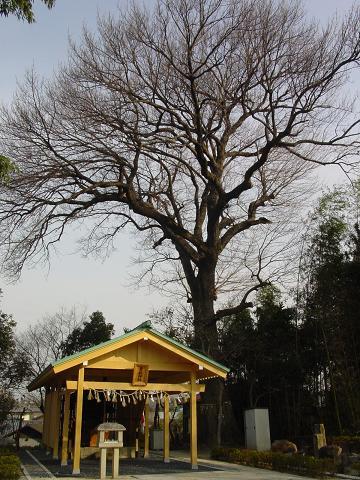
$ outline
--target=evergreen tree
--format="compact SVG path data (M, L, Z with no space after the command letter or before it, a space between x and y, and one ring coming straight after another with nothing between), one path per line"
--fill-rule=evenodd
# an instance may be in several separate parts
M297 328L295 320L295 309L285 307L281 299L280 291L272 285L262 288L257 297L255 311L253 315L249 310L230 318L224 323L222 334L222 344L227 364L231 369L228 382L228 386L235 414L240 424L242 423L243 410L247 408L265 407L270 409L271 433L277 438L293 436L303 433L306 429L302 408L302 401L306 395L302 395L302 388L304 380L298 353L298 347Z
M319 420L325 422L332 431L340 433L344 431L354 431L360 429L360 390L359 335L360 331L358 319L360 284L359 243L359 230L356 216L359 197L359 183L353 189L337 188L322 197L315 212L316 223L311 231L309 248L306 254L303 270L306 279L303 292L303 316L302 335L305 350L304 359L307 364L308 379L307 385L313 396L313 402Z
M15 406L15 398L12 390L19 385L26 377L28 373L28 361L25 355L21 354L16 348L15 337L15 329L16 323L10 315L0 311L0 432L8 416L9 411Z
M61 349L64 356L70 355L95 345L97 345L110 339L114 333L114 325L110 323L106 323L103 313L99 311L94 311L89 317L90 321L85 321L82 327L75 328L73 331L62 344L62 348Z

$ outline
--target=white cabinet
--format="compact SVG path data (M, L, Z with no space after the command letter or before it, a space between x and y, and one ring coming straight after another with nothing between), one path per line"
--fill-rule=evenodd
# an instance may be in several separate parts
M268 409L250 409L245 411L244 416L245 432L246 448L261 451L270 450L271 446L270 433L269 418Z
M153 450L162 450L163 448L163 440L164 432L161 430L151 430L150 433L150 449Z

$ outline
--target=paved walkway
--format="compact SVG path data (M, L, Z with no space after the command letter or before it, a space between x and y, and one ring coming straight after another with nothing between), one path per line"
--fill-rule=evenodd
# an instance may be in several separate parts
M149 461L143 459L133 460L123 460L124 476L120 470L121 479L126 480L172 480L176 479L197 480L309 480L309 478L283 473L254 468L201 458L199 460L199 471L191 471L188 459L183 457L184 452L176 452L176 458L172 457L170 464L164 464L160 461L159 456L155 454L153 458ZM59 475L59 464L44 456L43 451L29 450L23 450L21 453L21 460L24 467L25 476L21 480L67 479L69 475L63 476ZM76 478L82 478L88 480L97 480L98 478L93 466L91 470L88 467L83 469L81 476ZM126 466L133 462L133 470L129 475ZM136 462L139 462L139 466L144 468L136 468Z

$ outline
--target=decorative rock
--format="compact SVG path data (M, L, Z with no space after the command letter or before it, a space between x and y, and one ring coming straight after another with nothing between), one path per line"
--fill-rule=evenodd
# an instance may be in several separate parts
M319 458L339 458L342 452L342 448L340 446L336 445L326 445L328 446L324 446L319 449Z
M277 440L273 442L271 447L271 451L275 452L284 453L290 453L292 454L297 453L297 447L294 443L284 439L282 440Z

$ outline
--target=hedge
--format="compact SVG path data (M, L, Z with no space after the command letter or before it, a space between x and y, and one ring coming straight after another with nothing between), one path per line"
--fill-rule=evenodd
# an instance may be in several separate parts
M265 468L274 470L318 477L324 476L329 473L331 474L335 472L335 467L334 462L330 459L320 459L310 456L304 456L296 454L292 455L268 451L260 452L252 450L232 448L217 448L213 450L211 455L214 459L238 463L254 467Z
M3 446L5 447L0 447L0 457L6 455L15 455L16 453L15 448L11 446Z
M14 449L8 448L0 448L0 479L5 480L15 480L19 479L21 475L20 460L16 455L12 453Z
M342 436L329 436L328 439L328 443L330 443L338 445L342 447L344 451L345 451L349 453L360 453L360 436L356 436L344 435Z

